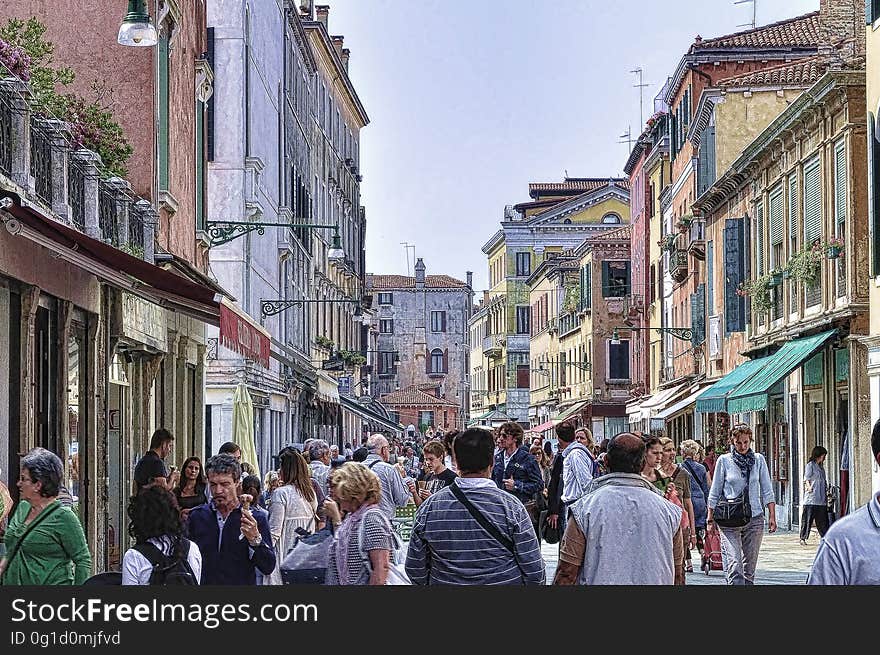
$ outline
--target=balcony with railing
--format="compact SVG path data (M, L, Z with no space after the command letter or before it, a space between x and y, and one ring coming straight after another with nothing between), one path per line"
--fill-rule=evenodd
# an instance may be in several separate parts
M117 177L106 177L98 154L90 150L77 148L70 136L70 125L61 121L44 119L31 112L30 92L26 84L16 79L0 79L0 175L4 178L2 185L39 207L46 216L137 257L152 262L155 249L155 238L158 215L152 204L134 195L127 181Z
M483 338L483 355L490 358L499 357L502 353L502 346L503 338L499 335L490 335Z
M701 260L705 260L705 235L706 229L705 224L705 220L700 218L695 218L691 223L688 229L688 234L689 238L688 245L688 252L697 259Z
M560 339L578 330L583 322L582 316L577 313L567 313L559 316L559 337Z

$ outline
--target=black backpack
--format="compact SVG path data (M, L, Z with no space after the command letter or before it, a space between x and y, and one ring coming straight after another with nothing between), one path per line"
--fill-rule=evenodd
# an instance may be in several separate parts
M176 585L198 585L199 583L189 563L186 555L189 551L190 542L181 536L179 548L172 548L171 555L166 555L149 541L135 545L134 549L147 558L153 567L149 581L149 585L171 586ZM176 556L177 551L184 554L181 556Z

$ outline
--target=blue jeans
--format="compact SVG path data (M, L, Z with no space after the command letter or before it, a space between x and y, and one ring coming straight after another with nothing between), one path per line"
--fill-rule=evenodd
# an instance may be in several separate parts
M764 519L763 514L752 518L750 522L744 526L736 528L720 527L722 558L723 564L729 585L753 585L758 555L764 532Z

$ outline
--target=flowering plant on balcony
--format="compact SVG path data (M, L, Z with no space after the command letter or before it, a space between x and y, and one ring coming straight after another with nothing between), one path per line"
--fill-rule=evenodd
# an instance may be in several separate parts
M686 232L690 227L693 221L693 216L681 216L677 221L674 226L682 233Z
M75 93L63 93L59 90L73 83L76 76L72 68L54 65L54 45L44 37L48 27L33 17L25 21L13 18L0 28L0 44L6 44L5 55L0 54L0 63L5 65L22 80L29 83L32 96L31 104L34 113L45 118L65 121L71 126L73 147L90 149L99 154L107 177L128 175L126 165L133 151L111 111L110 90L102 83L96 82L91 85L92 97L86 98ZM0 64L0 79L8 75L6 69Z
M810 288L815 287L819 282L821 270L821 262L825 248L817 239L813 244L805 248L793 256L790 260L786 268L790 277L800 281Z
M845 246L844 240L840 237L834 236L827 240L824 245L829 259L837 259L840 255Z
M754 311L762 314L769 312L773 305L771 294L772 284L774 274L772 272L760 277L740 283L736 291L737 295L741 297L750 297Z
M0 37L0 78L7 77L11 74L24 82L30 81L31 77L31 58L22 47L12 44Z
M580 283L576 283L565 287L565 295L563 303L563 310L569 313L573 313L578 310L580 302Z
M360 353L356 351L342 350L339 353L343 361L347 364L353 366L360 366L366 363L366 358Z

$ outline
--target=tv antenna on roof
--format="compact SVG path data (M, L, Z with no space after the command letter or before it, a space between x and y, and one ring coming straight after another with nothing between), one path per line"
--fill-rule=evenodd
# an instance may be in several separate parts
M647 83L643 83L643 71L641 67L638 67L630 71L630 73L637 74L639 79L639 82L633 86L639 89L639 94L640 128L644 128L643 107L643 89L651 85Z
M400 242L400 244L404 246L406 259L407 269L407 275L410 276L412 275L410 263L409 251L413 249L413 258L415 258L415 252L416 246L407 242Z
M750 27L755 30L757 24L756 19L756 12L757 0L737 0L733 3L737 5L739 4L750 3L752 4L752 18L751 23L748 23L737 25L737 27Z
M628 126L628 129L624 133L620 135L618 143L627 143L629 148L630 154L632 150L632 145L633 141L631 133L631 126Z

